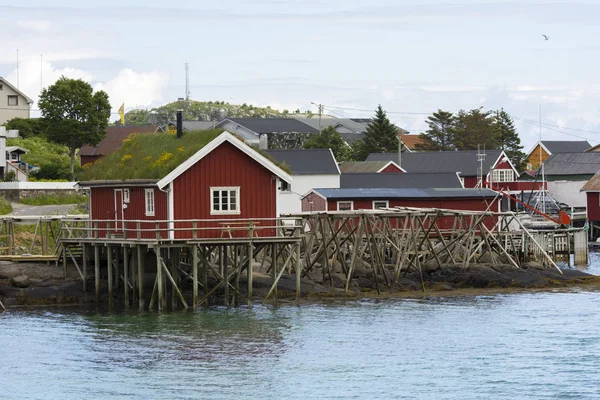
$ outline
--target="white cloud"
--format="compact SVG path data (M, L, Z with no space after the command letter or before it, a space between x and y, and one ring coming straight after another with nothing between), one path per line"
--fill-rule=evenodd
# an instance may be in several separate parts
M114 78L104 82L99 82L93 85L95 90L105 90L109 95L113 109L118 109L123 102L127 108L140 107L149 107L163 102L163 93L167 87L169 82L169 74L161 71L143 72L137 72L129 68L124 68Z
M22 28L27 29L33 30L39 32L43 32L48 30L50 26L50 22L46 20L21 20L17 22L17 25Z
M108 93L112 107L115 111L122 103L126 103L126 108L133 108L134 106L147 107L163 103L163 93L169 83L169 75L165 72L158 71L146 72L138 72L128 68L120 70L114 78L103 81L97 80L93 74L85 70L73 68L55 68L51 62L45 61L41 65L39 61L30 60L20 63L18 74L18 80L16 68L5 78L16 86L18 81L19 89L34 101L32 116L38 116L37 102L41 89L41 81L45 88L53 84L62 76L74 79L81 79L91 84L95 90L103 90Z

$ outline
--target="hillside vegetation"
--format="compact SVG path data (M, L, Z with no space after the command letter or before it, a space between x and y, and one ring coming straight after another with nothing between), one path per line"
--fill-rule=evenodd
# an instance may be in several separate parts
M176 111L180 109L184 109L184 121L219 121L225 118L266 118L283 117L297 115L308 117L312 116L311 111L301 114L299 110L292 111L286 110L280 111L266 107L257 107L247 104L237 105L224 102L215 101L203 102L190 100L188 101L178 101L166 104L157 108L149 109L138 109L129 111L126 115L126 123L129 125L144 125L149 123L158 124L164 124L168 114L170 122L174 120Z
M159 179L163 177L219 135L223 130L211 130L209 131L194 131L186 132L181 139L177 139L176 135L160 133L152 134L131 134L117 151L103 158L92 164L85 165L79 180L85 181L92 180L135 179Z
M35 179L55 179L70 180L70 161L68 148L66 146L52 142L41 136L35 136L26 138L7 138L7 146L18 146L28 150L28 153L22 156L22 160L35 167L40 167L31 176ZM76 170L81 168L76 164Z

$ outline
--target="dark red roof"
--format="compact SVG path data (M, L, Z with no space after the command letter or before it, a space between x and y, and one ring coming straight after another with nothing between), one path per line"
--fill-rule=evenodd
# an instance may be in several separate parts
M150 125L145 126L112 126L107 128L105 137L97 146L85 145L80 149L79 154L81 156L105 156L114 152L121 147L123 140L127 138L130 134L135 133L143 134L154 133L157 129L157 127Z

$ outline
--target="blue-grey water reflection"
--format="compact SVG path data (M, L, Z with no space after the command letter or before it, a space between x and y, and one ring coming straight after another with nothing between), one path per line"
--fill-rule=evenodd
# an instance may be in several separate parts
M238 308L213 308L192 313L99 313L82 310L55 309L51 311L15 310L0 316L0 398L17 399L145 398L276 399L374 399L402 398L409 399L600 399L600 292L575 290L571 292L540 293L409 300L364 300L326 305ZM590 272L600 273L600 259L593 253Z

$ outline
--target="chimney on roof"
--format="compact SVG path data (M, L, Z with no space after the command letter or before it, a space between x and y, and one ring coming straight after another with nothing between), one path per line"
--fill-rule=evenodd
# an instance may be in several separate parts
M176 135L178 139L182 137L182 130L183 114L183 110L179 109L181 110L177 110L176 115Z

